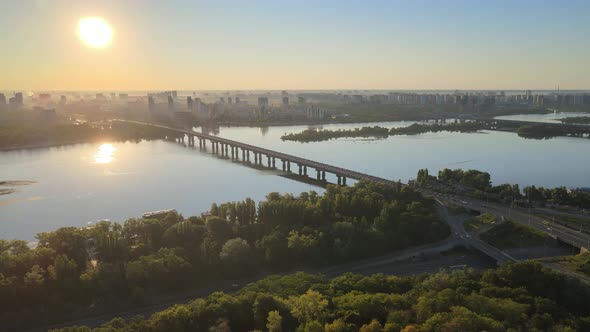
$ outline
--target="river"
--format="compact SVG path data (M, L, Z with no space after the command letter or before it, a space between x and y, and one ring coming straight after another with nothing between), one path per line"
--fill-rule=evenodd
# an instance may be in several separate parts
M101 219L120 221L154 210L174 208L186 216L198 214L207 210L212 203L239 200L249 197L259 201L271 191L297 193L310 190L322 192L321 188L278 176L278 171L273 172L250 168L176 143L164 141L143 141L139 143L106 142L37 149L0 152L0 181L13 180L36 181L28 185L0 187L18 189L15 193L0 196L0 238L33 240L36 233L64 226L83 226ZM530 140L521 138L513 133L489 131L468 134L439 132L408 136L395 136L384 139L341 139L312 143L284 142L279 139L282 134L304 130L308 126L281 126L265 128L224 127L214 131L216 135L391 179L406 181L415 177L418 168L428 168L432 174L443 168L479 169L490 173L495 184L507 182L524 185L583 187L590 187L590 142L586 139L564 137L547 140ZM324 129L355 128L359 124L323 125ZM377 124L386 127L406 126L411 122L392 122Z

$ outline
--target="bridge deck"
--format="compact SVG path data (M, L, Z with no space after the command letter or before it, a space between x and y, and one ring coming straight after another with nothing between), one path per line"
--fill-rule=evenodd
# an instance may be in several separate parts
M327 164L268 149L220 137L192 131L160 125L134 121L118 120L116 121L127 123L151 126L163 129L194 136L204 139L225 144L254 152L263 154L267 156L277 158L286 161L293 162L299 165L310 167L338 175L357 180L363 180L390 185L393 185L397 182L386 179L355 171L348 169Z

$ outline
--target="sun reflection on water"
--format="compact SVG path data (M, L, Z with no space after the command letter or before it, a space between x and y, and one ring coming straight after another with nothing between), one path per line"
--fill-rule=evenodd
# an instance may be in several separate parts
M115 151L118 150L111 144L102 144L99 148L97 152L94 156L94 159L96 163L103 164L107 164L115 160L114 156L113 156Z

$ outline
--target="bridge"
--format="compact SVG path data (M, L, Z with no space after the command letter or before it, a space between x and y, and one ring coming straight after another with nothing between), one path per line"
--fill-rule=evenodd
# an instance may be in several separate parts
M242 162L250 162L250 156L252 155L254 164L258 166L264 166L263 157L266 157L267 167L272 169L276 169L276 160L279 159L282 163L282 171L289 173L291 172L291 163L296 164L298 168L298 174L304 176L308 176L308 168L313 168L316 172L316 179L322 181L326 181L326 173L330 173L336 175L338 185L346 185L347 178L372 182L389 185L395 185L397 182L363 173L287 154L228 139L193 131L149 123L135 121L121 120L113 120L122 123L155 127L173 133L173 137L184 143L186 137L189 146L194 146L198 139L199 148L206 149L209 143L213 153L235 160L240 160L240 154Z

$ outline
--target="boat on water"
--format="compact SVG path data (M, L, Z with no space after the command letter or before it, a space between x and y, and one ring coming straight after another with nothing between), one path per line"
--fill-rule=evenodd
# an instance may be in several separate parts
M167 209L163 210L159 210L147 212L142 215L143 218L152 218L161 217L166 215L171 212L176 212L176 210L174 209Z

